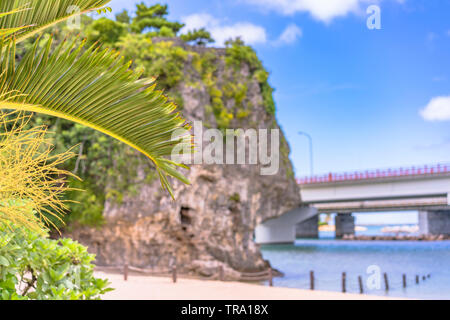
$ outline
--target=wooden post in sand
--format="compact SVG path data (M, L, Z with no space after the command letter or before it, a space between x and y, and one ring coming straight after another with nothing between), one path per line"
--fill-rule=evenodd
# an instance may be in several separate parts
M128 264L126 261L123 268L123 271L124 281L127 281L128 279Z
M419 284L419 277L420 276L416 275L416 284Z
M176 264L172 266L172 277L173 283L176 283L177 281L177 268Z
M389 291L389 285L387 273L384 273L385 290L385 291Z
M403 274L402 276L403 284L403 288L406 288L407 286L406 274Z
M346 293L346 272L343 272L342 275L342 292L345 293Z
M176 283L177 281L177 261L176 257L173 257L172 260L172 265L171 269L172 273L172 277L173 283Z
M220 281L224 281L224 270L223 266L220 266L219 269L219 279Z
M310 290L314 290L315 286L314 279L314 271L310 271Z
M360 292L360 294L363 294L364 290L363 289L363 284L362 277L360 276L358 276L358 280Z
M269 268L269 286L272 287L273 285L273 273L271 268Z

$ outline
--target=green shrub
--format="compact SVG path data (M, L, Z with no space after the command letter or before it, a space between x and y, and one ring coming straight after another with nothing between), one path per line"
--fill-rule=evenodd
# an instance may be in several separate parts
M200 28L202 29L195 29L192 31L190 31L186 34L181 35L180 38L184 41L188 43L190 43L194 45L204 46L209 43L213 43L215 42L210 33L204 28Z
M237 71L242 67L242 63L247 63L252 70L258 70L263 68L262 64L253 48L249 46L245 45L243 41L239 39L235 39L237 40L227 42L226 57L225 59L227 66L232 67Z
M174 34L178 33L179 30L184 27L184 24L178 22L174 22L168 21L166 17L169 14L167 5L156 4L149 7L145 3L141 3L136 5L137 9L136 14L132 21L131 27L135 32L140 33L144 32L146 30L161 30L161 28L165 27L173 30Z
M222 98L223 94L221 90L216 87L212 87L209 89L209 93L212 98Z
M123 11L115 15L117 23L118 22L120 22L126 24L130 24L131 20L131 18L127 10L123 10Z
M70 239L51 240L27 229L15 227L11 224L1 223L0 228L0 300L81 300L100 299L101 295L111 290L107 280L99 279L93 276L93 266L94 255L88 253L87 248Z
M275 114L276 108L273 96L273 89L268 82L269 73L264 68L255 51L250 46L246 46L241 39L235 39L237 40L227 42L226 58L225 59L227 66L232 67L237 73L241 68L243 63L245 63L249 66L254 78L259 82L266 112L271 115Z
M238 84L235 94L234 99L237 106L241 106L247 96L248 86L245 84Z
M169 90L175 87L180 81L184 79L184 68L189 56L188 52L182 48L174 45L172 41L153 42L150 37L143 35L136 35L128 34L115 44L116 46L127 59L132 59L134 63L133 66L137 69L145 70L145 75L152 76L156 76L158 80L158 89Z
M238 203L241 201L240 196L238 193L234 193L234 194L230 196L230 200Z
M274 89L270 86L268 82L264 82L266 83L261 84L261 90L263 98L265 108L267 113L273 115L275 114L276 110L275 104L273 96Z
M166 26L162 26L160 30L159 31L159 36L164 37L175 37L175 32L173 30Z
M242 109L238 110L236 117L239 119L244 119L246 118L250 115L250 111L249 110L245 110Z
M86 31L87 37L89 44L92 44L98 41L99 42L105 45L113 45L123 36L127 33L127 27L125 24L105 18L101 18L96 20L91 24L87 27Z
M261 84L262 84L268 81L269 75L269 74L266 70L262 69L258 70L257 70L254 75L255 79Z

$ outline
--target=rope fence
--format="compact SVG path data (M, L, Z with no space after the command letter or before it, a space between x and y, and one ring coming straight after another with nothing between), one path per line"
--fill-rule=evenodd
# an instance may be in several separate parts
M405 273L400 276L391 277L386 273L382 274L377 288L369 288L361 275L354 276L350 276L345 272L342 273L340 278L334 280L317 277L314 271L310 271L309 274L300 276L301 279L296 279L297 285L301 284L300 289L316 290L317 288L321 288L329 290L330 286L337 289L340 285L341 292L359 292L361 295L369 290L378 289L383 289L387 292L401 288L405 289L410 286L414 286L419 285L431 277L431 274L421 275L417 274L408 276ZM197 276L180 274L175 261L169 268L162 270L157 270L141 268L131 266L126 263L122 266L100 266L96 269L123 273L124 281L128 281L129 273L131 272L154 276L170 276L175 284L180 275L184 278L188 278L206 280L213 280L226 281L225 272L223 266L219 266L216 271L209 276ZM273 286L274 282L274 278L282 276L281 274L270 268L264 271L247 273L243 272L239 273L237 277L228 280L247 282L267 282L269 286Z
M313 290L318 287L325 288L336 287L340 286L341 292L345 293L348 292L358 292L362 294L370 290L384 290L386 293L393 290L401 289L405 289L411 286L419 285L427 280L431 278L431 274L407 276L406 274L402 274L400 278L398 275L390 277L386 272L382 274L377 285L371 285L369 289L368 286L361 275L351 277L345 272L342 273L340 279L333 280L329 279L318 279L315 275L314 271L310 271L310 282L309 289Z
M103 271L117 272L123 274L124 280L127 282L130 272L153 276L171 276L173 283L177 283L177 279L180 275L185 278L189 278L205 280L213 280L226 281L225 272L222 266L218 267L216 271L209 276L192 275L180 274L177 268L177 264L173 263L169 268L156 270L134 267L126 263L122 266L97 266L96 269L100 271L105 270ZM246 282L261 282L268 281L269 286L273 286L273 278L281 275L269 268L268 270L250 273L237 273L238 275L231 280Z

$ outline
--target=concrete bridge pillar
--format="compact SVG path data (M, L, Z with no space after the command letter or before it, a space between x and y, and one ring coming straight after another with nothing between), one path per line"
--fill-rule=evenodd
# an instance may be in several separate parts
M301 222L306 221L317 215L317 209L312 207L298 207L278 217L263 222L256 227L255 232L255 242L259 244L271 244L294 243L296 236L296 225Z
M355 233L355 220L354 216L351 215L353 214L348 214L338 213L335 218L336 238L341 238L345 235L354 235Z
M450 235L450 210L440 210L436 211L419 211L419 230L420 234L427 235Z
M296 238L319 238L319 232L318 228L319 220L319 215L317 215L307 220L296 225Z

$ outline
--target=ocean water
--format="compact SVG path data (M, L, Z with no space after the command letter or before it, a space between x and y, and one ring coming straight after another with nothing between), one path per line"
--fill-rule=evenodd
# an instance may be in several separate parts
M362 276L365 294L420 299L450 299L450 241L423 242L419 241L353 241L337 240L330 238L331 234L321 233L321 239L313 240L299 239L292 245L266 245L262 247L263 257L270 261L273 267L283 272L286 276L274 279L274 286L309 289L310 285L310 270L314 270L315 278L315 290L321 290L341 292L342 288L342 271L347 273L347 292L359 294L358 276ZM388 274L389 291L385 291L384 273ZM404 290L402 283L402 273L407 275L407 286ZM363 234L379 234L373 226ZM420 276L419 284L414 283L416 275ZM427 275L431 276L424 281L422 277Z

